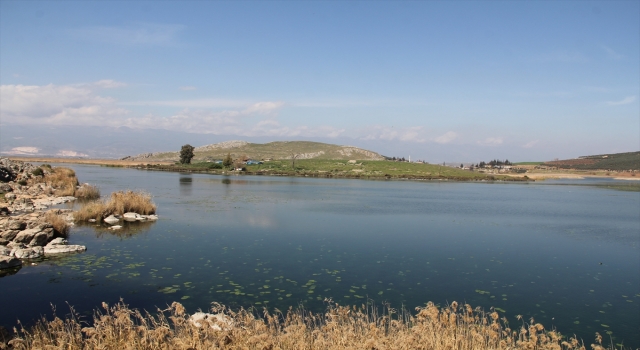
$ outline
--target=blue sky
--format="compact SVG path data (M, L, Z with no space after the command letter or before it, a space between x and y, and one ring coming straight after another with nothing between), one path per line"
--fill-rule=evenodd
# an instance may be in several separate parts
M548 1L302 2L207 2L203 1L125 2L1 1L0 8L0 127L31 126L129 127L211 135L212 140L242 139L250 141L289 140L311 140L360 146L387 154L412 155L412 159L470 161L498 158L543 160L640 149L640 1ZM28 138L20 148L29 151Z

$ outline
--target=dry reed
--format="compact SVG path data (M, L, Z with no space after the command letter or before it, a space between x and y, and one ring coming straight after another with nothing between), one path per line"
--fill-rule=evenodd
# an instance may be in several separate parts
M69 229L69 225L65 219L65 218L58 214L53 211L49 211L45 214L44 221L52 225L57 234L64 237L68 236Z
M112 214L121 215L127 212L134 212L143 215L155 214L156 208L155 204L152 202L151 197L148 193L129 191L120 191L112 193L110 198L105 201L96 201L85 203L78 211L74 212L74 219L77 221L86 221L90 219L100 220Z
M416 309L415 316L405 312L398 313L387 306L380 315L374 307L345 307L329 302L327 311L321 315L302 310L289 310L286 314L276 309L272 312L254 309L235 312L214 302L211 312L224 316L212 319L213 325L202 320L200 328L193 324L182 305L175 301L167 310L161 310L155 315L130 309L122 301L114 306L102 304L104 310L95 310L91 325L81 321L74 312L64 320L57 317L52 321L42 320L30 329L22 328L10 343L14 349L194 349L254 349L265 350L288 349L447 349L467 350L478 349L546 349L586 350L585 345L574 337L566 339L554 330L547 330L533 319L528 323L523 322L513 329L496 312L486 313L467 305L459 307L457 303L439 309L432 303ZM596 344L590 346L595 350L605 349L597 333Z
M60 196L72 196L75 194L76 188L79 184L75 173L72 169L63 167L56 167L40 181L42 181L48 184L55 189L55 195Z
M100 198L100 192L98 188L98 187L91 185L87 184L83 184L83 185L76 189L74 196L75 197L79 199L90 200L94 200Z

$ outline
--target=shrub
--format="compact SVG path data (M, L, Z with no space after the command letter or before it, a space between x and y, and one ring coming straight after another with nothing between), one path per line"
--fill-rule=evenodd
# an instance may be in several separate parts
M44 173L42 169L41 168L37 168L31 172L35 176L44 176Z
M44 177L44 182L49 183L55 190L55 195L60 196L74 196L78 182L75 173L72 169L68 168L61 167L57 167L53 169L51 173Z
M100 198L100 192L99 190L96 186L85 184L76 189L74 196L75 197L79 199L92 200Z
M25 180L20 180L19 179L18 184L22 186L26 186L27 185L27 181Z
M112 193L108 201L95 201L84 204L79 210L74 213L74 220L79 221L85 221L92 219L101 220L106 217L114 214L121 215L127 212L134 212L143 215L155 214L156 208L155 204L152 202L151 197L148 193L129 191L120 191Z
M58 214L53 211L48 211L45 215L45 222L51 224L56 232L61 236L66 237L69 231L69 225L65 219L65 218Z

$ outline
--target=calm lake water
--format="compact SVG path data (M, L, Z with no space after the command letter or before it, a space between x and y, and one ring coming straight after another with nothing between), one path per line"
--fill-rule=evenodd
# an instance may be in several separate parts
M77 226L71 230L70 243L87 245L86 253L40 261L37 266L24 266L17 274L0 278L0 325L15 326L17 318L26 324L43 315L52 315L51 304L55 305L59 316L69 313L67 303L86 316L103 301L115 304L121 297L129 306L153 311L177 300L191 312L208 309L213 300L234 307L266 306L283 310L300 305L313 310L323 310L325 297L342 304L362 304L369 300L411 310L430 301L442 305L455 301L498 310L508 318L513 328L520 324L515 315L534 319L567 335L575 334L591 343L597 330L628 346L640 347L640 192L618 191L590 185L611 184L611 180L554 181L525 184L379 181L183 174L73 165L81 182L96 184L104 196L121 189L141 189L153 194L160 218L157 223L129 224L117 235L101 226Z

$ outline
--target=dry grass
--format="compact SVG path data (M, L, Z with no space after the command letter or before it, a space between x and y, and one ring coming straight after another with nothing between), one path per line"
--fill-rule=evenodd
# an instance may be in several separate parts
M49 211L45 214L44 221L52 225L57 234L64 237L68 236L69 229L70 227L66 220L62 216L58 214L53 211Z
M100 198L100 192L98 188L98 187L91 185L85 184L76 189L74 196L75 197L79 199L90 200L94 200Z
M18 331L18 336L10 342L14 349L251 349L265 350L290 349L453 349L461 350L482 349L585 349L585 344L574 338L565 339L556 331L544 329L542 325L531 320L527 323L523 322L512 329L496 312L486 313L478 309L474 310L468 305L460 307L454 302L451 306L439 308L430 303L425 308L417 308L415 316L405 313L396 314L393 309L387 308L381 315L372 307L345 307L330 303L326 312L318 315L302 310L290 310L285 314L276 309L273 313L263 310L260 316L258 310L234 312L218 304L213 305L212 312L224 314L229 322L215 323L215 327L209 327L205 321L202 328L194 326L182 305L175 302L167 310L158 310L156 316L131 309L121 302L111 307L103 302L103 310L94 311L93 321L90 325L80 321L74 312L64 320L56 317L53 321L41 320L36 326ZM596 344L590 346L595 350L603 349L600 336L596 333Z
M44 177L42 181L52 186L55 190L55 195L60 196L73 196L79 183L75 173L72 169L63 167L57 167L52 169L52 172Z
M155 214L156 208L155 204L152 202L151 197L148 193L129 191L120 191L112 193L110 198L106 201L97 201L85 203L78 211L74 212L74 219L77 221L85 221L92 219L100 220L110 215L115 214L121 215L127 212L134 212L143 215Z

